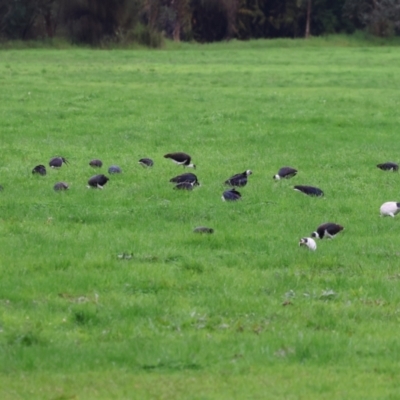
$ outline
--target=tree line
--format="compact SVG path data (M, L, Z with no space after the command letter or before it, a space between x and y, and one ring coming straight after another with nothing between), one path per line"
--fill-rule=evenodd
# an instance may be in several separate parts
M400 0L0 0L0 37L7 40L14 39L26 40L63 37L74 43L82 43L97 45L108 42L138 42L155 47L161 44L164 37L179 41L189 41L208 42L234 39L244 40L256 38L294 38L336 33L351 33L357 30L365 30L376 36L400 35Z

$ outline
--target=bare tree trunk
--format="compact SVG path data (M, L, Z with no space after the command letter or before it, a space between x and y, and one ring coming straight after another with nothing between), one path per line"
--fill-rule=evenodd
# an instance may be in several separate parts
M227 25L226 39L228 40L232 38L236 32L236 21L239 4L238 0L224 0L223 3L226 11L227 17L228 27Z
M53 19L52 14L50 10L48 10L44 15L45 24L47 35L49 38L53 38L55 33L55 24Z
M173 40L176 42L180 42L180 40L181 24L179 20L178 18L175 22L173 30Z
M310 36L310 26L311 12L312 0L308 0L307 7L306 27L305 30L305 37L307 40Z

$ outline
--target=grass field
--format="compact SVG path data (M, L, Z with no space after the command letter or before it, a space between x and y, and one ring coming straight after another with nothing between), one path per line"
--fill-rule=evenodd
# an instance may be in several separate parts
M162 50L4 50L0 52L0 184L5 188L0 194L0 399L398 399L399 393L400 342L398 338L400 315L400 228L398 219L379 217L379 206L386 201L400 201L400 175L376 169L376 163L399 160L400 48L393 46L287 41L170 46ZM191 153L201 186L192 192L174 191L168 180L184 170L162 156L175 150ZM299 247L297 242L328 220L346 227L335 239L319 241L316 253ZM253 171L238 203L221 202L224 180L247 169ZM103 190L87 190L86 181L97 172L87 165L92 158L103 159L102 174L114 163L124 171L112 176ZM31 169L59 154L71 163L44 176L32 176ZM316 185L325 191L325 198L311 198L292 190L294 184ZM274 182L272 177L284 164L298 168L299 174L291 180ZM214 227L214 235L197 235L191 232L198 224ZM152 157L156 163L152 169L142 169L137 162L140 157ZM71 190L61 193L52 191L56 181L68 181ZM132 254L132 259L118 259L122 253Z

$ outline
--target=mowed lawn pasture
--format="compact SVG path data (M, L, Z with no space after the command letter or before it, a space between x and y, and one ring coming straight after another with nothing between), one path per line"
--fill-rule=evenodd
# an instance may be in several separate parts
M220 43L211 45L169 45L161 50L22 49L0 51L0 186L0 376L0 398L7 399L393 399L399 397L400 338L400 218L380 217L379 208L385 201L400 201L400 174L380 170L375 165L388 161L400 162L400 47L341 41L312 39L308 42L288 40ZM335 222L346 228L332 240L318 240L315 253L297 244L324 222ZM222 202L225 179L250 168L252 172L238 202ZM184 172L195 172L201 185L192 191L174 190L169 179ZM165 153L189 152L197 170L185 169L162 157ZM309 197L293 190L294 185L315 185L325 192L324 198ZM102 172L110 178L103 190L86 188L89 177ZM285 165L299 170L293 179L274 181L272 177ZM70 164L52 170L47 164L55 156L65 157ZM31 170L40 163L47 167L47 176L32 175ZM143 156L154 159L154 167L145 169L137 163ZM66 192L54 192L53 185L62 180L71 186ZM92 158L101 158L104 167L95 170L88 165ZM192 233L198 225L215 229L213 234ZM118 164L123 173L110 175L107 168Z

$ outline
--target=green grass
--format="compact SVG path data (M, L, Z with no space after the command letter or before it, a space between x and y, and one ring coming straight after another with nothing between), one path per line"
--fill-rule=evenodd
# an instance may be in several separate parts
M398 397L399 340L399 220L379 217L379 206L386 201L399 200L399 174L378 171L376 163L399 159L399 48L390 46L323 45L313 42L288 41L169 46L161 51L137 50L100 51L84 49L52 50L47 49L3 50L0 55L0 183L5 188L0 194L0 394L2 399L136 398L145 399L276 399L394 399ZM173 190L168 180L184 170L162 157L164 153L182 150L192 154L202 186L189 193ZM315 254L298 247L298 240L327 220L345 225L345 231L332 241L319 241ZM254 171L239 203L221 202L224 179L247 169ZM104 190L87 190L86 181L95 173L87 163L97 157L104 161L103 172L116 163L124 172L111 178ZM30 169L56 155L65 156L71 163L42 177L32 176ZM292 190L294 183L315 185L325 190L325 199L309 198ZM283 164L299 168L299 174L290 181L273 182L272 177ZM191 230L200 224L215 228L214 235L195 235ZM55 193L51 187L60 179L72 185L67 193ZM136 161L145 156L155 159L153 170L142 169ZM117 258L123 252L133 255L128 261Z

